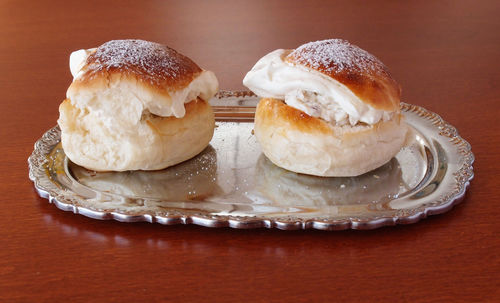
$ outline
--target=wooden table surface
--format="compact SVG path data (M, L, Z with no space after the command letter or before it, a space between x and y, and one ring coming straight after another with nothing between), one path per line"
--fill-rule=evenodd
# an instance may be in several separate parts
M323 302L327 301L500 302L500 239L499 234L500 110L500 5L497 1L281 1L13 1L0 1L0 118L1 123L0 226L0 302L202 301ZM448 213L430 217L416 224L361 231L328 232L313 230L302 231L214 229L190 225L164 226L158 224L99 221L59 210L37 195L28 176L27 160L37 139L57 122L59 105L71 80L67 58L72 50L94 47L112 39L137 38L164 43L189 56L201 66L215 72L223 89L243 89L241 79L261 55L278 48L293 48L305 42L334 37L347 39L379 57L390 69L403 88L403 100L436 112L457 128L462 136L471 143L476 159L474 166L475 177L464 201Z

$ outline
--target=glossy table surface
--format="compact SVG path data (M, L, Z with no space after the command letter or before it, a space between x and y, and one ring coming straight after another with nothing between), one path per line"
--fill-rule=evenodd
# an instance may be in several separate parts
M500 6L498 1L294 1L7 1L0 2L1 167L0 182L0 301L10 302L193 301L221 302L228 301L305 302L346 301L499 302L500 298L499 176L500 158L499 98L500 94ZM167 44L190 57L201 66L215 72L223 89L240 90L243 76L261 56L276 48L293 48L305 42L328 38L344 38L375 54L388 66L403 88L403 101L419 105L438 113L459 130L460 135L470 142L476 158L474 165L475 177L463 202L447 213L425 219L416 224L382 228L369 231L282 231L274 229L239 230L226 228L214 229L190 225L164 226L158 224L99 221L59 210L37 195L28 177L27 160L37 139L57 122L59 105L71 80L67 59L72 50L97 46L109 39L138 38Z

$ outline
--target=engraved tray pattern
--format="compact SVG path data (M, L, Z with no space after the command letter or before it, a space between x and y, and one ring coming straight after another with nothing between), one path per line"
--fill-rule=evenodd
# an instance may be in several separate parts
M462 200L473 176L473 155L470 144L459 136L457 130L438 115L418 106L402 103L401 110L412 130L406 146L392 161L377 170L355 178L321 178L291 173L275 166L262 155L251 131L257 97L246 91L222 91L210 101L216 114L217 126L211 145L199 156L175 167L155 172L97 173L79 167L68 160L60 146L60 131L57 126L49 130L35 144L34 150L29 159L29 176L40 196L47 199L61 209L97 219L112 219L124 222L148 221L167 225L178 224L194 224L211 227L254 228L264 227L291 230L315 228L323 230L372 229L389 225L414 223L427 216L446 212ZM176 183L176 192L164 187L166 181Z

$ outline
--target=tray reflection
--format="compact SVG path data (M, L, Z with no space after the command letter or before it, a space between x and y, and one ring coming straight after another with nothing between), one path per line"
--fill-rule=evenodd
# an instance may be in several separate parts
M255 189L251 194L252 200L260 204L265 203L280 205L311 206L340 205L374 203L385 202L397 196L400 192L402 181L402 175L401 168L396 158L379 168L360 176L354 177L319 177L295 173L281 168L275 165L262 154L257 163Z
M234 169L234 179L245 180L247 191L238 192L242 199L233 199L229 202L219 198L227 195L218 183L225 184L224 171L217 171L217 150L210 146L194 158L175 166L159 171L99 172L90 171L68 161L68 170L76 182L98 193L111 194L116 198L109 199L97 198L90 202L95 208L104 209L114 208L131 212L155 212L165 210L188 211L200 211L220 214L244 216L267 215L284 216L297 213L320 216L348 213L366 212L371 208L384 208L383 204L393 199L404 190L401 169L398 160L394 158L386 164L376 170L357 177L318 177L291 172L276 166L262 154L257 158L252 174L253 180L247 180L249 169Z
M215 149L211 146L209 146L194 158L169 168L155 171L99 172L90 171L71 162L68 163L68 168L72 175L79 183L98 191L109 193L132 198L151 199L169 201L181 201L202 200L213 195L217 188L217 157Z

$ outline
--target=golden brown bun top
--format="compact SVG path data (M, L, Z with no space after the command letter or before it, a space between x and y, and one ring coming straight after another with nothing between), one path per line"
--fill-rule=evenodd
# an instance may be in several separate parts
M347 87L359 98L364 102L377 109L392 111L398 110L400 101L401 89L399 85L391 76L386 66L378 59L366 51L344 40L338 39L330 39L321 41L311 42L303 45L292 51L284 60L290 63L300 65L320 72L334 79Z
M333 135L332 127L324 120L314 117L308 115L302 111L287 105L281 100L270 98L261 98L256 110L256 117L258 117L261 124L265 124L271 127L276 127L273 125L285 123L288 130L295 130L306 133L324 134Z
M166 88L171 91L183 88L189 84L198 73L203 70L189 58L166 46L157 43L141 40L112 40L101 45L93 52L88 57L82 70L84 71L83 75L75 80L83 83L90 82L94 79L101 78L107 78L114 74L119 74L135 78L142 83L156 88L162 90Z

